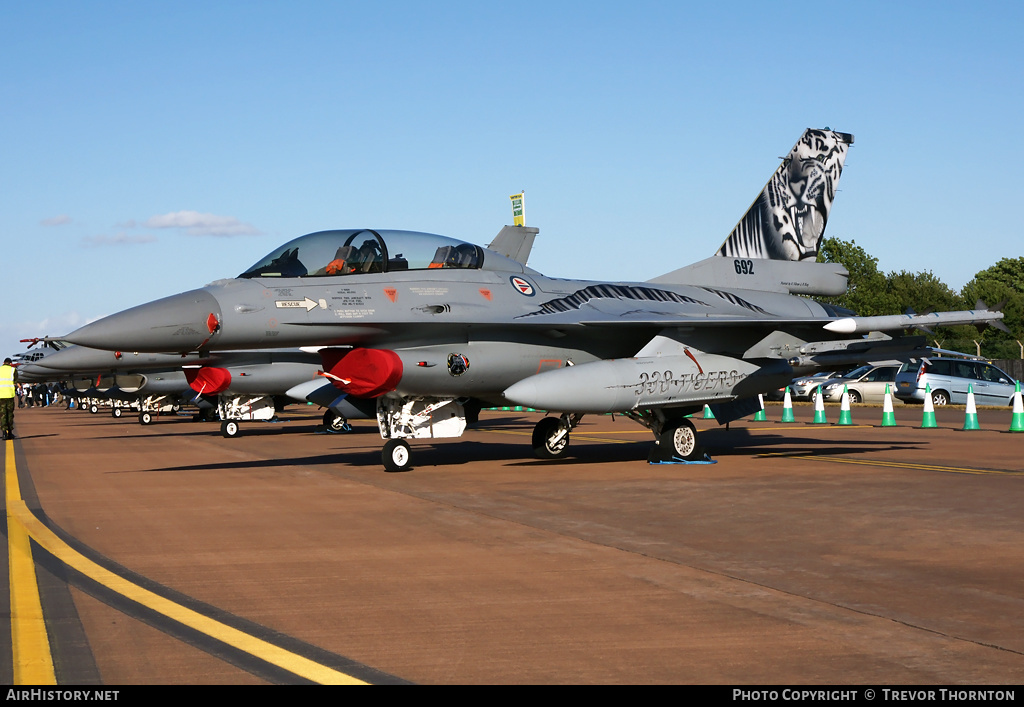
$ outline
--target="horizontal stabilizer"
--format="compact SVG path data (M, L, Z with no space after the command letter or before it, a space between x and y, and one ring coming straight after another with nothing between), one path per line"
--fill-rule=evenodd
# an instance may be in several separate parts
M882 334L864 338L834 341L810 342L800 347L787 361L795 368L820 367L826 368L863 363L880 364L884 362L903 361L923 355L927 350L925 338L920 336L891 338Z
M737 258L727 258L715 256L655 278L649 282L655 284L708 286L722 288L732 288L803 295L838 296L846 293L849 273L842 264Z

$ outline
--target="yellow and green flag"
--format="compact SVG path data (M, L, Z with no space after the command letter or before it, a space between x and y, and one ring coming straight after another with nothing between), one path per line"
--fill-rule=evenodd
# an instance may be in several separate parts
M513 224L516 226L524 226L525 222L524 191L510 196L514 219Z

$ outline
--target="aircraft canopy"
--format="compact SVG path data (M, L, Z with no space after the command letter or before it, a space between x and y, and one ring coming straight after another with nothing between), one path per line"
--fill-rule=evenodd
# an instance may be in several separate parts
M238 277L243 278L270 277L295 278L334 276L416 270L452 268L479 269L483 263L483 250L475 245L435 234L394 230L351 229L316 232L296 238L275 250Z

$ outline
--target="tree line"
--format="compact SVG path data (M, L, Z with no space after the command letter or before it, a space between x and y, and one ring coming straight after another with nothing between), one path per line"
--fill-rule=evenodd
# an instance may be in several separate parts
M976 355L991 359L1024 359L1024 257L1001 259L994 265L978 273L957 293L929 271L913 273L903 270L886 274L878 271L878 261L852 240L846 241L836 238L827 238L822 241L818 256L818 262L841 263L850 273L848 292L840 297L818 298L824 302L853 310L860 316L903 314L909 309L917 313L974 309L979 299L991 307L1003 302L1004 323L1010 331L1009 335L992 327L959 326L935 328L932 333L913 331L907 333L914 335L924 334L935 347Z

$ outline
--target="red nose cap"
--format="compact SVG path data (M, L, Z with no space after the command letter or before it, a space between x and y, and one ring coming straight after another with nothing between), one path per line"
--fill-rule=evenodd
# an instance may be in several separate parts
M230 385L232 377L229 371L223 368L205 366L200 368L185 368L184 373L191 388L200 394L206 395L217 394L227 389Z
M325 372L336 387L355 397L362 398L375 398L395 389L403 374L403 366L401 360L394 351L358 348L353 350L341 349L325 349L320 351Z

